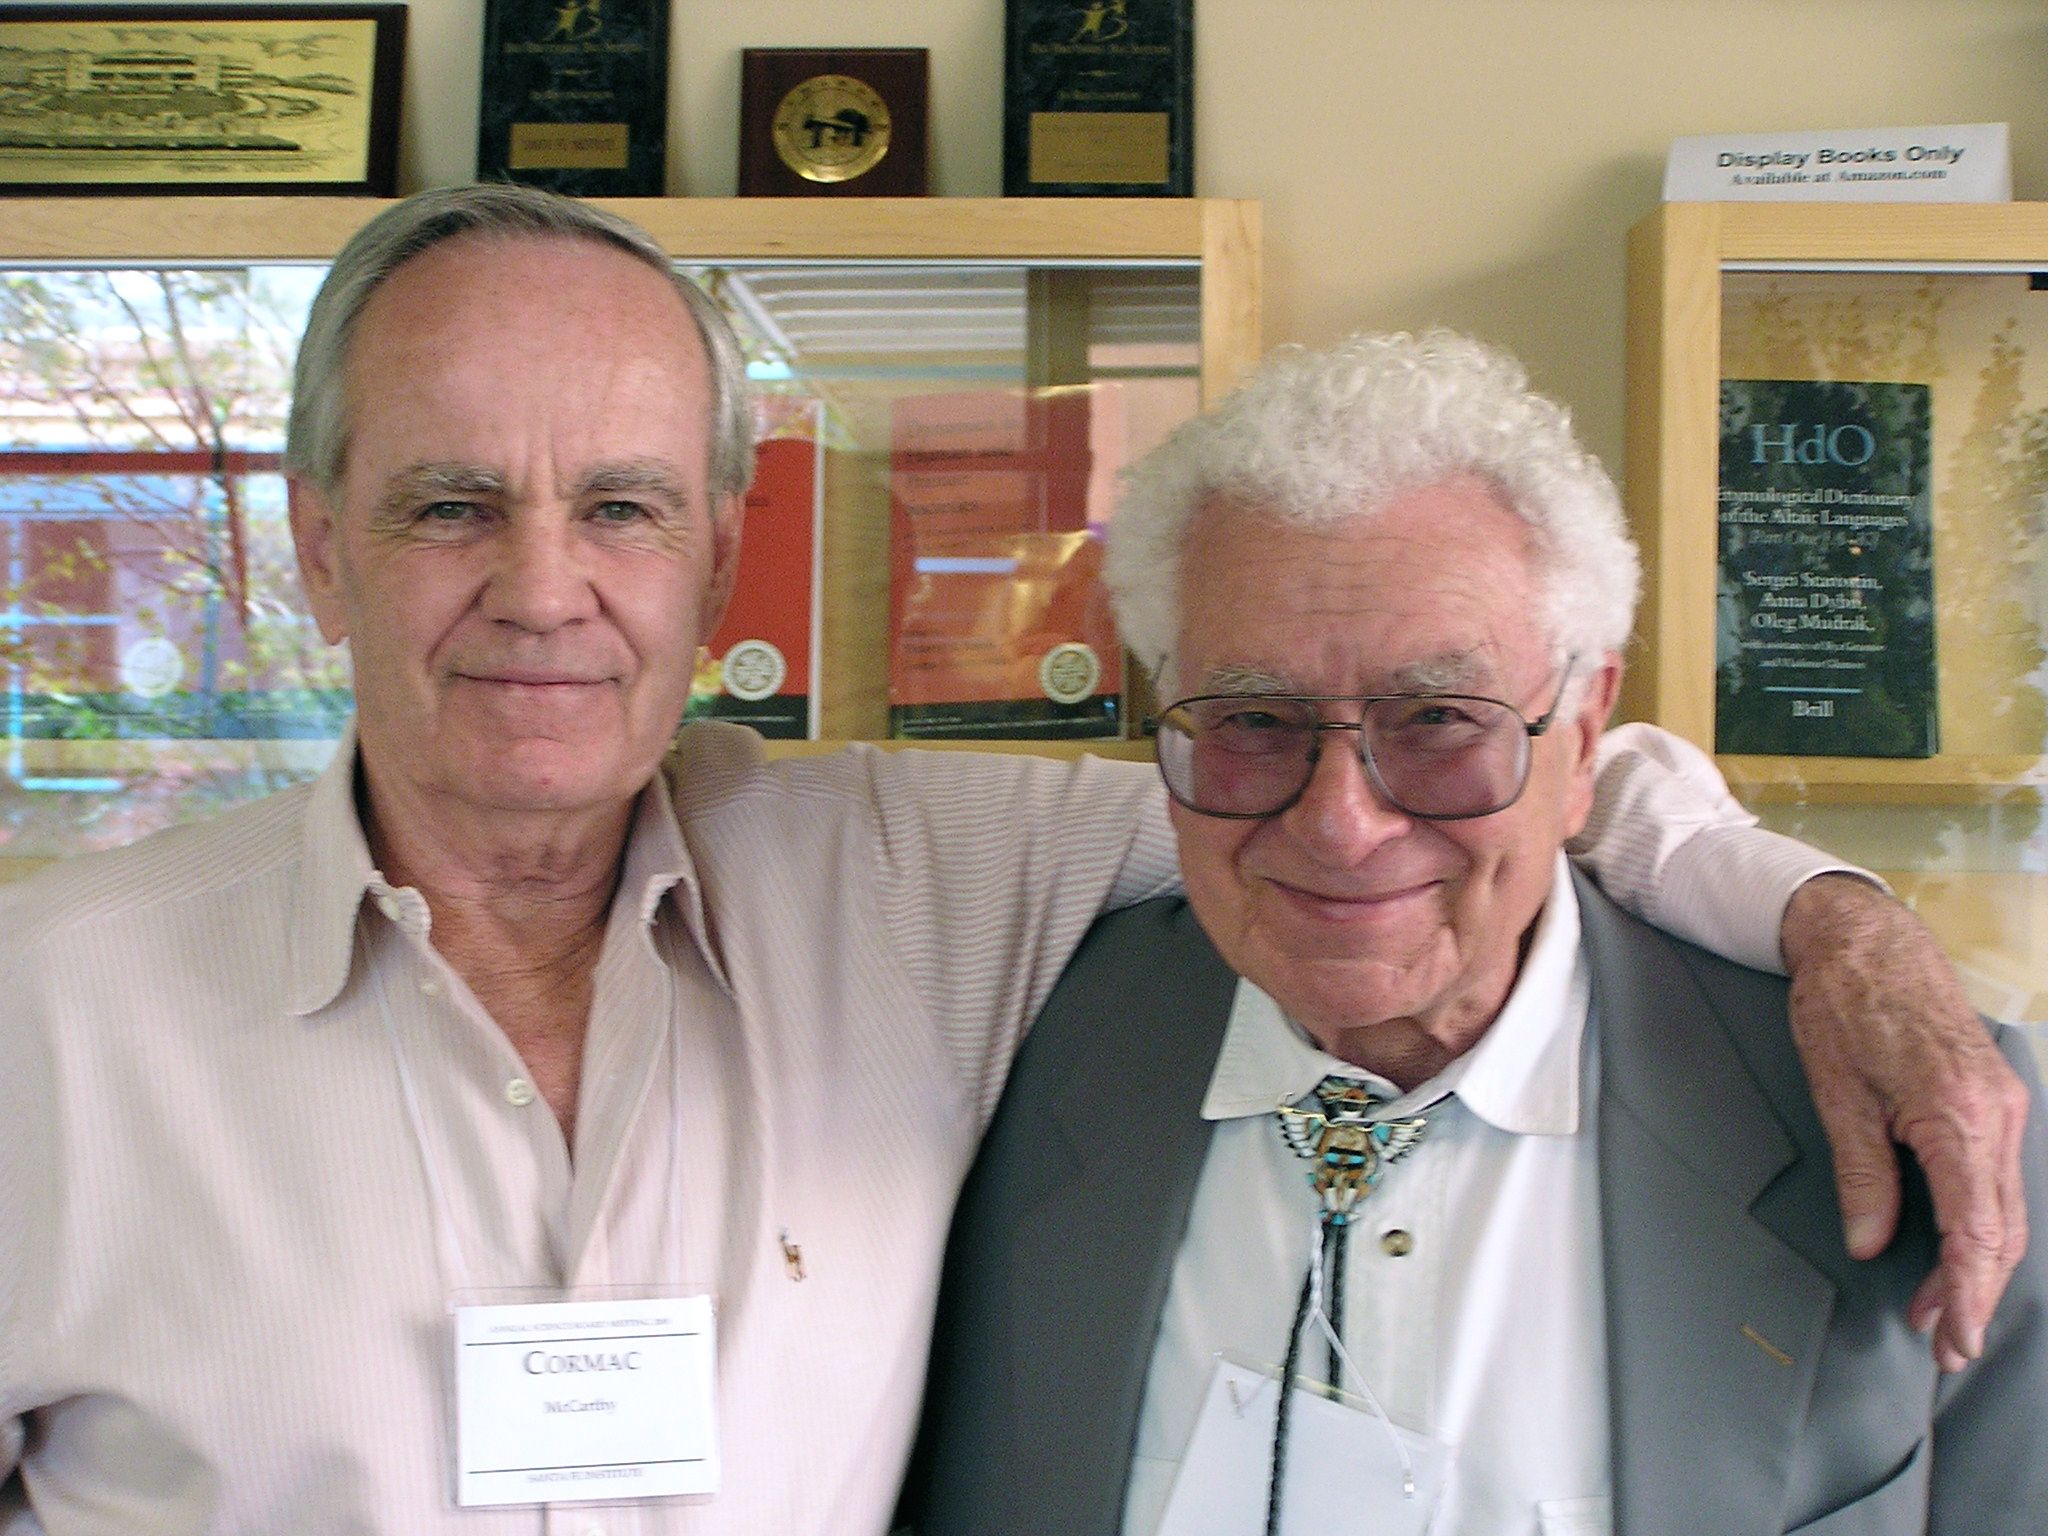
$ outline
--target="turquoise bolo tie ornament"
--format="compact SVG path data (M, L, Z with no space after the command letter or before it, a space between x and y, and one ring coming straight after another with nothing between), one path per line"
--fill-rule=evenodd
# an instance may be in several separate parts
M1406 1155L1421 1139L1427 1123L1423 1117L1373 1122L1366 1117L1386 1102L1360 1082L1331 1075L1301 1100L1277 1110L1282 1132L1291 1150L1311 1164L1307 1176L1321 1203L1326 1226L1348 1226L1357 1203L1379 1184L1388 1165Z

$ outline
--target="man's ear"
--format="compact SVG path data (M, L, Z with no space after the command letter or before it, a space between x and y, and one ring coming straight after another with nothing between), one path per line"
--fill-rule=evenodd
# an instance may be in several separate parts
M712 557L700 613L699 643L707 643L722 621L733 594L737 579L744 508L744 496L728 496L714 502L711 519Z
M1619 653L1610 652L1601 657L1596 667L1584 673L1577 685L1579 694L1569 713L1559 719L1552 729L1562 733L1569 756L1569 778L1565 803L1568 838L1581 830L1591 810L1597 749L1618 697L1624 667Z
M1583 729L1585 757L1590 761L1605 730L1618 698L1623 671L1623 663L1619 653L1609 652L1602 657L1597 668L1588 672L1573 713Z
M302 587L323 639L331 645L342 643L348 636L345 605L342 600L337 560L338 531L336 511L322 492L295 475L288 482L288 500L291 526Z

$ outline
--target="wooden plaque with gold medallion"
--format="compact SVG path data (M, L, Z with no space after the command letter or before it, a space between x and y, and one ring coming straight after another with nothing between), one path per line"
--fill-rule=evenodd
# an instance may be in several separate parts
M919 196L927 193L928 50L920 48L744 49L738 191L741 196Z

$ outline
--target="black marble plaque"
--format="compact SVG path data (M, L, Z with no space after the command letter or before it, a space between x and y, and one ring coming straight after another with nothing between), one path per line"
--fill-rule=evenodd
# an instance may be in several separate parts
M580 196L662 196L666 105L669 0L486 0L478 169L479 180L509 180Z
M1193 0L1007 0L1004 195L1105 196L1193 194Z
M1931 406L1928 386L1908 383L1728 380L1721 387L1716 745L1718 752L1916 758L1938 751L1931 505Z

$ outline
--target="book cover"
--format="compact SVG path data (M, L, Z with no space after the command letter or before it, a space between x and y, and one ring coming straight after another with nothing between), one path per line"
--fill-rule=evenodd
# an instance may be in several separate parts
M756 398L757 441L755 478L745 500L739 569L732 603L700 658L688 717L722 719L746 724L770 739L816 739L818 731L820 536L823 502L820 401L797 396L763 395Z
M1928 386L1910 383L1725 380L1721 386L1716 748L1719 752L1916 758L1939 751L1931 503L1931 406Z
M894 408L892 457L890 727L895 737L1007 739L1116 737L1122 734L1122 653L1099 578L1100 529L1090 522L1092 388L1083 386L1031 392L983 391L904 398Z

